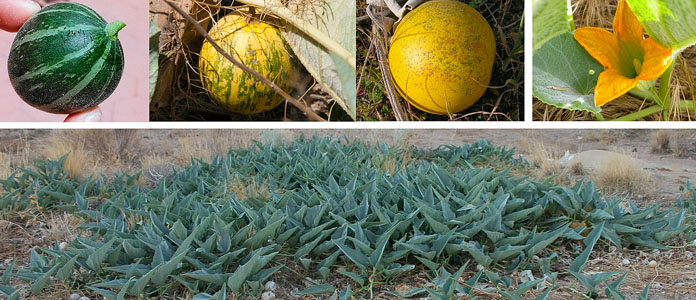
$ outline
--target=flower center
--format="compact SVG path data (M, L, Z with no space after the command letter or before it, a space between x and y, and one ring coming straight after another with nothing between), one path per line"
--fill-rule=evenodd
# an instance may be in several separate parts
M633 59L633 65L636 73L638 76L641 72L642 66L642 64L640 60L636 58L637 59Z
M642 59L644 55L644 52L640 45L636 43L621 43L619 52L620 58L622 64L619 68L622 74L627 78L634 78L640 74L642 67Z

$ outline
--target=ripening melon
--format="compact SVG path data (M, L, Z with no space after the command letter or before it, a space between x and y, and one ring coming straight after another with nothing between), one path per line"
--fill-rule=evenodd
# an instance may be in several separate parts
M490 82L495 55L496 44L492 29L482 15L470 6L456 0L432 0L424 3L405 15L396 28L392 39L388 57L393 80L398 92L413 106L428 113L445 115L459 112L471 106L482 96Z
M291 57L286 48L279 30L272 25L256 20L248 20L243 16L236 14L230 14L220 19L214 27L210 30L209 35L224 49L239 61L260 73L284 90L289 92L293 68ZM285 100L268 86L254 77L250 74L235 66L221 54L209 43L205 40L200 54L199 68L203 85L213 100L231 112L243 114L255 114L271 110Z

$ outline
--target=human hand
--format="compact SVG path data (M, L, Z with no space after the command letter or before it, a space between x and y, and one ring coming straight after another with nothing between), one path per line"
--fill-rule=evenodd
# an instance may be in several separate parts
M102 114L99 105L86 111L85 111L69 115L63 122L100 122Z
M30 0L0 0L0 30L3 30L11 32L16 32L28 18L41 9L41 7L36 3Z

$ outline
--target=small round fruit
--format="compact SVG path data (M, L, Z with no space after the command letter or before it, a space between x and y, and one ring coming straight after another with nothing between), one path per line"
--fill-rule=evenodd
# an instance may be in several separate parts
M286 91L290 89L291 75L293 70L291 57L277 28L260 21L247 21L243 15L231 14L220 19L214 27L210 30L209 35L224 49L242 63L258 72ZM268 86L254 77L250 74L235 66L221 54L209 43L205 41L202 47L199 63L199 67L203 86L214 100L229 111L242 114L255 114L271 110L285 100Z
M108 98L116 88L122 76L124 61L123 49L117 37L118 32L126 25L118 20L108 24L93 10L82 4L67 2L46 6L27 20L17 33L11 48L8 60L8 69L11 82L15 90L24 101L34 107L50 113L63 114L71 114L87 110L96 106Z
M389 54L389 64L395 85L399 93L413 106L428 113L445 115L459 112L473 105L484 93L490 81L495 55L495 39L492 29L482 15L466 4L453 0L434 0L426 2L407 14L399 23L392 38Z

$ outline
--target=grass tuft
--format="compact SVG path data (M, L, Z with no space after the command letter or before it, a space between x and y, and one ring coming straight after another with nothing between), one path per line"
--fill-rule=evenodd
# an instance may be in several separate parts
M618 153L613 153L604 158L602 167L597 170L594 176L596 183L605 190L616 193L622 193L638 195L649 195L653 193L656 187L651 174L640 167L633 158L627 155Z

